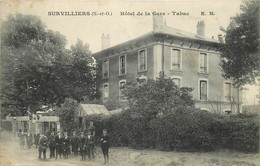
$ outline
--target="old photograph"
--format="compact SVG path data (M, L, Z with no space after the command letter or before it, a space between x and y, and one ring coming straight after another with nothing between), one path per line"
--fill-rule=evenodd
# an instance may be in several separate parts
M85 0L77 1L59 0L55 1L43 0L1 0L0 5L1 10L0 33L1 73L0 84L1 88L0 135L0 166L98 166L103 165L120 166L260 166L259 149L260 78L260 59L259 44L260 40L259 1L255 0L179 0L167 1L163 0L151 1L103 1Z

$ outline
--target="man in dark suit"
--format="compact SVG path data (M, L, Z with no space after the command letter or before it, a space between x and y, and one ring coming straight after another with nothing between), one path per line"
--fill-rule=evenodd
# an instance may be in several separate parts
M44 135L42 135L39 140L39 159L41 159L41 155L43 152L44 160L46 160L46 150L48 146L48 140L46 136Z
M88 157L90 160L95 158L94 151L94 145L95 147L94 141L94 137L91 132L92 131L88 131L88 134L86 139L87 147L87 151Z
M38 132L36 133L34 133L34 139L36 147L37 148L40 136L40 133Z
M86 140L83 132L81 132L81 135L79 141L80 139L79 143L80 141L80 154L82 158L81 160L85 160L86 146Z
M55 145L56 151L56 160L58 156L59 155L61 159L62 149L61 150L62 145L62 136L60 131L58 131L58 133L56 137L55 136L55 140L56 146Z
M103 153L104 159L104 164L110 163L109 162L109 154L110 140L109 136L107 134L107 129L103 129L103 135L101 137L101 148Z
M67 134L67 132L64 132L64 137L62 139L62 150L64 158L68 158L68 156L70 152L69 146L70 144L70 140Z
M32 135L29 131L26 135L27 145L28 149L31 149L32 143Z
M76 133L74 130L73 135L71 138L71 141L72 151L75 157L76 156L78 155L79 142L79 139L77 135L76 137Z
M54 132L51 132L51 135L49 137L49 144L50 154L50 158L55 158L55 150L56 144Z

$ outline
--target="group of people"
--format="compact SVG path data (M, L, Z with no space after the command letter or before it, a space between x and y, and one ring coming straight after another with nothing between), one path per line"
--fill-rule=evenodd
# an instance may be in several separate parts
M31 148L33 144L33 138L32 133L28 132L25 132L25 133L21 130L18 136L19 136L19 140L20 148L23 149L25 148L25 145L27 145L28 149L32 149ZM36 139L34 135L34 140L38 139L37 138Z
M70 155L76 156L80 155L82 161L86 160L87 155L89 160L95 159L95 146L97 139L96 141L95 134L95 127L93 126L93 122L90 122L90 125L86 133L82 132L81 131L80 136L77 136L77 134L74 130L71 137L69 137L67 131L62 134L59 130L56 136L53 131L50 135L39 135L41 134L35 132L34 137L36 148L38 147L39 153L39 159L41 159L43 153L43 155L44 161L46 158L46 151L48 147L50 151L50 158L60 158L62 157L66 159ZM107 135L107 131L108 130L104 129L103 134L99 140L104 157L104 164L107 164L109 161L109 152L108 152L110 145L109 136ZM22 131L19 136L20 140L20 145L24 150L25 141L25 137L27 138L28 137L29 142L27 141L28 148L31 148L32 144L32 134L24 134Z

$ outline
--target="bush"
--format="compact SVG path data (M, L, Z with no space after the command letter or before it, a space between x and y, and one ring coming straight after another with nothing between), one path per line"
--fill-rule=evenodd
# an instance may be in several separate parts
M240 114L242 115L233 115L226 119L224 125L223 123L225 130L225 134L224 139L225 137L226 143L225 144L226 148L238 151L249 152L258 152L259 150L259 119L258 115L244 115Z
M155 136L156 142L156 146L159 150L163 150L190 151L208 151L214 149L214 138L210 135L206 126L211 126L210 121L206 122L203 128L201 124L200 118L204 112L197 110L179 110L165 116L160 117L151 121L151 125L156 137Z
M230 150L234 150L244 152L258 152L259 143L258 145L259 137L258 132L259 128L257 116L239 115L233 115L229 117L210 113L206 111L202 111L197 109L185 109L181 110L173 110L170 114L159 116L150 120L146 117L131 110L126 110L120 114L111 116L93 115L88 117L88 123L91 119L93 121L96 129L96 136L98 141L104 128L108 128L108 133L111 139L111 146L127 146L138 149L147 148L154 148L165 151L198 151L202 152L206 151L210 151L221 148L227 148Z

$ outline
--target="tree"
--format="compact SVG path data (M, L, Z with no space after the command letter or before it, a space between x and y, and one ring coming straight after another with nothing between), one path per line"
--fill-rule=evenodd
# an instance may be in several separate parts
M70 98L66 98L65 101L60 108L59 108L55 111L55 115L59 116L60 120L61 128L67 132L71 133L73 131L77 129L77 124L75 122L75 112L78 106L78 102L75 100Z
M56 85L55 77L53 74L55 60L59 59L64 53L66 42L66 38L57 32L46 30L46 27L37 16L17 14L15 15L9 15L7 20L3 22L1 43L2 49L1 74L1 104L5 109L5 114L10 113L14 115L18 115L25 114L32 106L44 104L53 104L57 102L54 97L55 97L57 93L55 89Z
M175 85L172 79L164 77L161 72L159 79L158 77L156 80L150 80L146 83L138 86L137 84L130 83L123 87L123 93L127 97L129 104L129 109L147 117L151 119L159 115L168 114L175 110L180 110L188 108L194 108L194 101L190 93L193 89L185 87L180 88Z
M259 1L246 1L240 6L241 13L232 18L230 23L226 30L222 28L221 29L225 34L224 44L220 47L221 55L221 62L220 64L222 68L224 73L224 77L230 79L234 80L234 85L238 90L238 99L240 98L239 93L244 84L248 84L255 83L256 77L260 75L260 66L259 45L259 23ZM238 101L238 109L240 109L239 100Z
M85 98L87 98L91 101L97 99L96 84L96 67L95 67L93 58L91 57L91 53L89 49L89 45L87 44L83 44L82 40L78 40L76 44L71 46L70 57L71 58L68 65L67 77L65 79L67 80L66 84L67 86L66 90L69 95L70 93L70 97L71 97L79 102L87 99Z
M96 68L87 44L84 45L79 39L75 46L71 46L71 50L65 48L66 44L66 38L58 32L46 29L45 25L37 16L17 14L15 15L11 15L3 23L1 43L2 48L1 75L1 105L4 109L3 115L11 114L12 115L23 115L29 112L34 112L39 106L39 108L43 105L47 105L51 107L60 106L65 100L65 98L73 98L79 102L84 100L87 98L91 101L97 98L96 85Z

